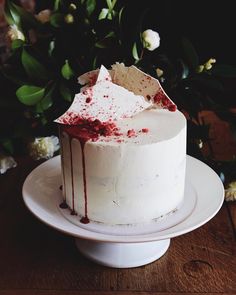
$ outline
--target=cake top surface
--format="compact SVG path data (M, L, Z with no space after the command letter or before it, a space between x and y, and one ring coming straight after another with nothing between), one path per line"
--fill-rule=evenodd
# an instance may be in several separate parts
M183 114L177 110L175 113L166 111L168 110L157 109L153 109L144 111L133 117L124 119L117 122L116 127L118 127L118 131L113 133L109 136L99 136L94 142L90 140L89 144L112 146L115 146L121 144L138 145L155 144L155 143L171 139L178 135L181 131L186 125L186 120Z

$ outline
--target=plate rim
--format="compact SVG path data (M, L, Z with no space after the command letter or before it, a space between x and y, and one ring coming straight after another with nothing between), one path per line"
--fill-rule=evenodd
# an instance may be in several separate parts
M195 210L184 220L182 222L162 231L149 234L133 235L129 236L117 235L112 235L94 232L80 227L72 223L62 215L56 206L53 212L64 224L64 226L55 222L55 216L50 216L53 218L46 218L31 206L30 201L33 198L27 194L27 187L29 185L30 178L41 169L43 169L59 159L61 155L58 155L46 161L35 168L29 173L24 182L22 189L22 194L24 202L29 211L38 219L45 224L65 234L79 238L103 242L124 243L137 243L157 241L176 237L194 230L206 223L216 215L220 209L224 201L224 186L216 172L206 164L192 156L186 155L186 159L187 165L191 165L191 169L204 169L214 178L219 188L218 197L218 203L206 217L192 225L184 228L183 225L191 218L193 218L192 215L196 214ZM191 174L186 176L192 180L191 184L197 192L197 203L203 197L198 193L199 189L194 184L195 180L191 178ZM202 177L201 172L199 177Z

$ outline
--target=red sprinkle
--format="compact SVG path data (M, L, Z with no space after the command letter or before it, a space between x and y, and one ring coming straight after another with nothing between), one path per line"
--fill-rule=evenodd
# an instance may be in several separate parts
M144 133L148 133L149 131L149 129L147 128L142 128L142 132Z
M90 103L92 100L92 98L91 97L87 97L86 99L86 103Z
M134 129L131 129L127 131L127 135L128 137L132 137L136 135L136 133Z
M175 112L177 108L176 105L172 104L173 105L168 106L168 110L172 112Z

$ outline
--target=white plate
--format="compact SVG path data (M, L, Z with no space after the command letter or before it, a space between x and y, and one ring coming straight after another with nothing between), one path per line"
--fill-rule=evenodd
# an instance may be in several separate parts
M186 184L184 204L176 212L164 219L149 224L132 226L106 226L101 224L91 223L87 225L80 224L76 218L70 215L68 211L59 209L59 205L62 199L61 193L59 189L61 182L60 155L45 162L33 170L26 179L23 188L23 196L25 203L28 208L35 216L48 225L56 229L74 237L103 242L126 243L136 243L156 241L167 239L189 232L201 226L211 219L219 211L224 199L224 189L221 181L216 173L209 167L200 161L192 157L187 156Z

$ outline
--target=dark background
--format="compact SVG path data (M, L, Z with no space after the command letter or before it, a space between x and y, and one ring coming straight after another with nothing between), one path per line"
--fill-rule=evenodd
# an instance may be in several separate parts
M236 1L231 1L227 0L223 1L199 0L167 0L157 1L146 0L144 1L126 1L129 5L129 9L134 10L134 15L142 12L144 7L143 3L146 3L146 8L151 7L147 11L144 23L144 29L151 28L158 31L162 40L166 47L163 51L169 51L173 52L173 47L176 47L176 51L178 51L177 45L182 35L191 40L200 56L200 61L203 62L211 57L215 57L219 63L236 64L236 44L235 40L236 18L236 12L235 7Z
M236 1L232 0L219 1L207 0L118 0L117 4L125 5L127 17L125 27L128 34L132 35L133 31L137 29L138 22L143 16L143 30L150 28L159 32L161 39L161 46L160 50L174 55L176 49L176 55L179 55L178 48L178 43L181 37L184 36L191 40L199 54L201 63L212 57L216 58L218 63L223 63L236 65L236 44L235 40L236 18ZM44 8L47 8L53 4L53 1L44 0L36 1L36 6L38 11ZM97 0L97 4L106 7L106 0ZM68 1L69 4L74 1Z

